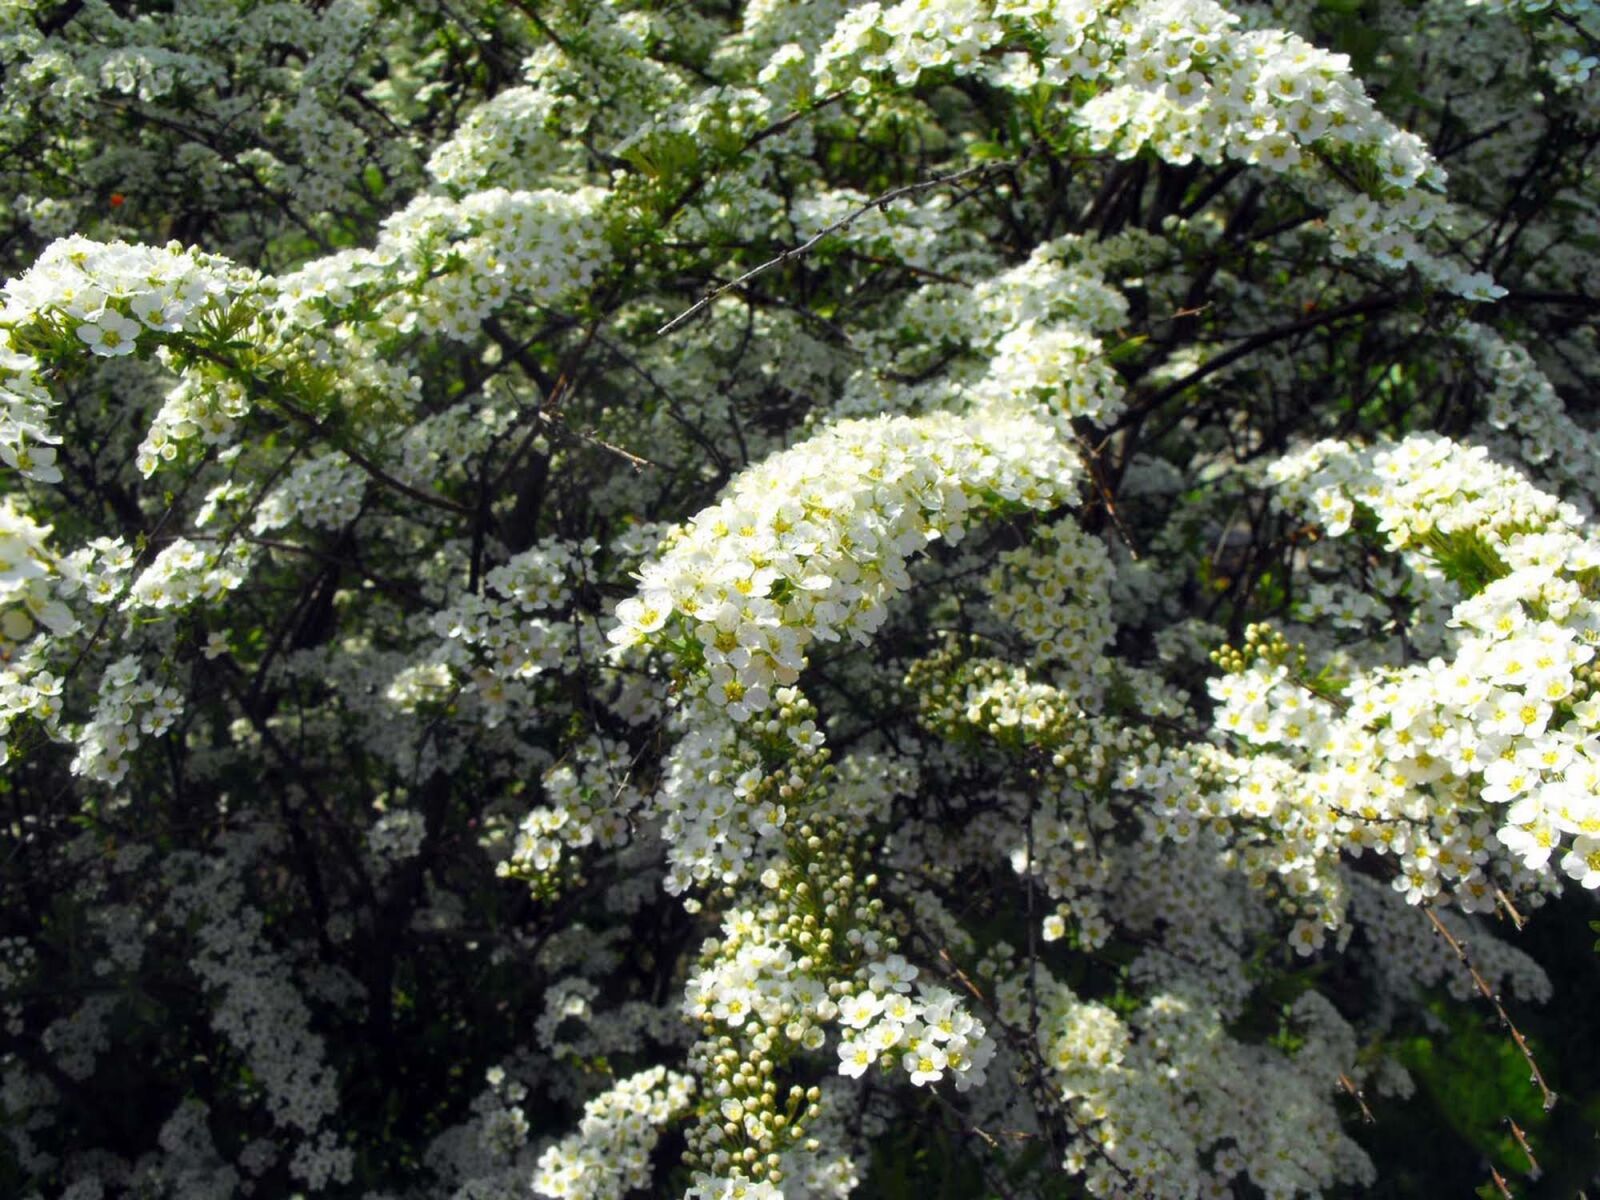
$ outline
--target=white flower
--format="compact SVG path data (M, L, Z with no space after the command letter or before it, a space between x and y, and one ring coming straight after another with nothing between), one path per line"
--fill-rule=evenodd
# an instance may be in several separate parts
M918 972L901 955L894 954L869 966L869 975L872 987L879 991L908 992Z
M1571 878L1579 882L1582 887L1593 890L1600 887L1600 838L1581 834L1574 839L1569 850L1563 857L1560 864L1562 871Z
M1290 942L1299 956L1308 957L1323 947L1325 940L1325 932L1321 921L1303 919L1296 922L1290 936Z
M75 330L76 334L95 354L108 357L132 354L137 347L137 336L144 326L109 307L102 310L95 319L78 325Z
M866 990L846 997L838 1002L841 1023L855 1029L864 1029L883 1009L883 1000L872 991Z
M935 1043L925 1039L918 1042L902 1056L902 1064L909 1074L912 1084L920 1086L933 1083L941 1079L948 1061L944 1050Z
M877 1060L879 1050L865 1042L854 1039L844 1039L839 1043L838 1052L840 1060L839 1073L850 1078L859 1078Z

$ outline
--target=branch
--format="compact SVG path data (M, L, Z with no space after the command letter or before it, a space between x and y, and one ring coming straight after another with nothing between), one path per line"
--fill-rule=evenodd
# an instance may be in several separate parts
M1466 969L1475 988L1494 1008L1501 1023L1509 1032L1515 1044L1530 1068L1531 1080L1541 1091L1543 1109L1548 1112L1555 1106L1558 1095L1549 1088L1524 1036L1511 1020L1497 993L1492 989L1469 957L1466 944L1452 936L1432 906L1423 909L1435 929Z
M1324 312L1319 312L1290 323L1260 332L1213 356L1185 375L1167 385L1137 406L1129 409L1123 418L1113 424L1108 432L1114 432L1159 407L1209 376L1254 352L1274 343L1323 326L1333 324L1346 318L1379 312L1396 307L1402 298L1391 293L1364 298Z
M804 255L826 238L845 229L874 209L884 209L895 201L973 178L979 178L1014 168L1033 154L1031 149L1018 158L981 164L927 180L900 186L879 194L816 233L799 245L786 249L734 279L715 288L657 330L657 336L665 336L693 318L727 292L739 289L766 272Z

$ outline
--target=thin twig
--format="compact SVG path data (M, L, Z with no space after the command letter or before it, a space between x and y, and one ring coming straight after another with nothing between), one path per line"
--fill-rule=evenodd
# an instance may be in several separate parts
M1497 886L1495 890L1496 903L1512 922L1517 931L1521 932L1525 924L1525 919L1502 889Z
M1515 1044L1530 1068L1531 1078L1541 1092L1543 1108L1547 1112L1554 1108L1558 1095L1548 1086L1524 1036L1512 1021L1498 995L1490 986L1471 960L1466 945L1451 934L1432 907L1423 909L1435 929L1466 969L1476 990L1493 1006L1502 1024L1509 1032Z
M1134 562L1140 562L1140 555L1117 510L1116 504L1098 453L1075 428L1072 434L1079 447L1082 459L1101 503Z
M335 440L329 436L330 443L373 480L381 485L426 505L457 515L471 516L473 511L469 507L412 486L390 474L363 450L356 448L353 435L350 439ZM331 432L328 422L301 408L281 394L268 393L264 398L307 426L313 434L319 437L328 437ZM259 398L261 392L254 382L254 377L246 377Z
M1027 983L1029 1010L1029 1043L1037 1046L1040 1017L1038 1003L1038 959L1037 946L1038 924L1035 918L1035 899L1034 876L1036 869L1034 837L1034 824L1038 801L1038 789L1031 789L1025 824L1026 866L1024 875L1027 930L1028 938L1028 976Z
M743 287L760 275L805 254L826 238L845 229L875 209L882 209L895 201L952 184L1014 168L1028 157L1032 150L1015 159L984 163L930 179L897 187L881 193L817 232L801 244L784 250L736 278L713 289L658 329L658 337L670 333L697 315L726 293Z
M1529 1166L1527 1173L1531 1179L1538 1179L1542 1173L1536 1158L1524 1132L1511 1116L1507 1116L1505 1120L1517 1144L1528 1160Z
M1373 1115L1365 1101L1363 1092L1345 1072L1339 1072L1338 1081L1341 1087L1357 1104L1365 1123L1371 1125L1376 1123Z
M994 1022L994 1027L1002 1032L1013 1051L1018 1054L1027 1070L1034 1093L1036 1111L1041 1118L1047 1115L1057 1117L1074 1135L1083 1138L1090 1148L1097 1147L1084 1123L1068 1105L1060 1104L1057 1090L1049 1084L1050 1070L1041 1053L1036 1037L1013 1027L1002 1019L997 1002L986 999L974 983L955 964L948 951L913 921L911 925L912 936L940 958L954 977L968 987ZM1103 1160L1131 1190L1134 1180L1127 1167L1104 1148L1098 1148ZM1065 1143L1052 1132L1051 1140L1059 1157L1065 1150ZM1056 1125L1053 1121L1041 1121L1048 1128Z
M606 441L590 430L578 430L567 424L558 413L540 411L536 414L544 423L564 433L590 443L622 458L637 470L647 467L655 467L660 465L622 447Z
M938 956L952 976L965 986L978 1002L987 1006L989 1002L977 985L965 971L958 966L946 947L941 946L938 950Z

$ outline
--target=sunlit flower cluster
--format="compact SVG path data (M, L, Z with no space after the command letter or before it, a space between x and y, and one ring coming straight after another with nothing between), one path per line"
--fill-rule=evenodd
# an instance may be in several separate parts
M0 330L9 332L10 344L1 360L4 413L0 418L0 458L23 475L47 483L60 481L49 414L51 395L38 381L46 360L65 356L75 344L98 358L120 358L161 344L161 336L227 320L234 298L256 286L254 274L171 242L163 248L94 241L77 235L53 242L27 272L5 284Z
M1324 519L1335 534L1355 525L1402 553L1425 586L1454 589L1449 653L1422 663L1361 673L1343 681L1317 673L1281 637L1257 636L1212 684L1219 729L1257 749L1241 757L1218 756L1210 765L1223 778L1222 811L1272 833L1241 853L1241 866L1255 877L1275 879L1308 915L1331 927L1339 922L1344 890L1329 866L1329 854L1371 852L1393 863L1393 887L1415 905L1447 893L1469 911L1494 908L1497 890L1539 889L1553 865L1585 887L1600 886L1600 843L1594 808L1596 768L1588 752L1596 721L1591 668L1595 622L1590 598L1598 548L1574 510L1477 452L1438 438L1417 437L1366 451L1325 443L1278 467L1286 500ZM1315 920L1296 927L1297 946L1308 953L1323 944Z
M621 648L654 640L698 661L705 667L704 693L735 722L743 722L771 705L773 689L795 682L804 663L804 649L811 641L866 640L886 617L886 601L909 584L906 559L936 539L959 543L972 510L994 503L1042 508L1064 497L1076 475L1076 463L1047 426L1024 413L985 409L965 418L950 415L842 423L743 476L731 497L697 515L661 558L643 568L639 596L619 605L611 641Z
M557 1200L618 1200L629 1191L649 1184L649 1156L664 1126L688 1105L694 1090L693 1080L684 1074L654 1067L633 1075L588 1103L579 1130L543 1152L531 1184L535 1194Z

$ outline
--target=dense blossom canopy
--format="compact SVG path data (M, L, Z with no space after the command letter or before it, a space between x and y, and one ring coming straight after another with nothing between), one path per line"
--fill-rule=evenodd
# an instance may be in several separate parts
M1194 1197L1350 1194L1381 1178L1361 1121L1415 1087L1405 1040L1475 1003L1549 1105L1548 1069L1513 1018L1554 990L1518 931L1600 888L1600 446L1588 405L1600 367L1600 13L1590 0L718 0L0 1L0 803L0 1193L32 1198L271 1196L758 1200L910 1195L906 1163L935 1161L960 1194Z

